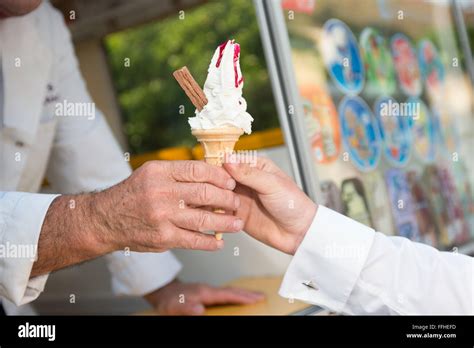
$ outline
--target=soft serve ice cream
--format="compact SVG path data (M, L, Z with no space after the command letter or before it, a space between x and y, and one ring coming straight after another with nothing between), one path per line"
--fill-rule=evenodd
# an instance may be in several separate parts
M253 119L250 114L246 112L247 104L242 95L244 80L241 72L239 60L240 56L240 45L234 42L234 40L229 40L217 48L211 61L208 71L208 75L204 85L204 92L208 100L208 102L201 111L196 110L196 116L188 119L190 125L193 130L202 129L213 129L225 127L235 127L243 129L245 133L250 134Z

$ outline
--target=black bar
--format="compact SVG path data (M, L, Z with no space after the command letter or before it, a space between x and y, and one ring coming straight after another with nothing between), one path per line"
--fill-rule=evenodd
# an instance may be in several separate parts
M301 317L297 316L209 317L109 316L99 316L59 317L55 316L37 317L17 316L0 318L0 344L2 348L11 345L27 345L38 343L42 345L67 344L126 344L132 346L170 344L261 344L283 344L287 345L304 344L312 347L318 344L384 344L421 346L437 346L441 345L474 347L474 318L457 316L442 317L436 316L405 316L401 317L387 316L327 316ZM27 322L31 331L32 325L55 325L55 341L49 341L47 337L38 338L26 337L19 337L20 328L26 328ZM408 334L420 334L421 338L408 338ZM452 335L434 339L434 335Z

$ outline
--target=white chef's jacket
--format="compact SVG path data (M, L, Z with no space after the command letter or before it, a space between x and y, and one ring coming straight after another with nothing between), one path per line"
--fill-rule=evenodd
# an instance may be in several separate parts
M37 244L43 220L50 204L57 195L37 194L45 175L56 193L74 193L87 192L112 186L130 175L131 170L101 113L97 109L95 118L80 116L55 116L55 105L66 100L70 103L88 103L92 102L80 73L69 33L61 15L49 2L43 1L39 8L26 16L0 20L0 56L1 66L0 91L2 95L0 107L0 245L33 245ZM112 288L117 294L143 295L170 282L180 270L181 265L171 253L132 253L128 257L121 251L106 256L112 275ZM0 261L0 296L20 305L33 301L43 291L48 275L30 278L33 261L27 258L2 257Z
M401 237L389 237L323 206L319 206L313 222L290 264L280 290L280 295L316 304L339 313L358 314L474 314L474 259L468 256L451 252L441 252L429 246L413 242Z

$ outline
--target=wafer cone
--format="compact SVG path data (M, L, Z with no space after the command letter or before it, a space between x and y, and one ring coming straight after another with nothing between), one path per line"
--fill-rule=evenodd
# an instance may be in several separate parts
M233 152L236 143L243 132L242 128L232 127L220 127L222 128L206 129L196 129L192 130L192 133L203 146L205 161L211 165L222 166L224 160L225 154ZM216 240L222 240L222 233L216 233ZM216 209L215 212L224 213L224 211L220 209Z

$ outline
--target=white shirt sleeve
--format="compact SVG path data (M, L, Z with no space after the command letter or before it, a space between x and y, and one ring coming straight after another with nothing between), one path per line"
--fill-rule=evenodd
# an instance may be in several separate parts
M290 264L280 290L282 296L297 299L321 306L337 312L349 314L474 314L474 259L465 255L449 252L441 252L429 246L411 241L401 237L389 237L351 219L320 205L313 222Z
M127 178L132 172L130 166L100 111L94 105L95 114L91 115L78 115L58 117L59 121L47 172L47 177L53 188L63 193L75 193L88 192L107 188ZM179 261L169 252L154 254L132 253L128 256L121 252L117 252L106 256L108 266L111 272L113 289L119 294L138 295L143 295L164 285L175 278L181 267ZM93 104L79 69L69 32L60 13L52 9L51 21L54 28L55 56L57 60L54 65L55 69L53 73L58 93L58 103Z
M44 275L29 279L37 253L37 247L43 221L50 204L57 195L37 194L18 192L0 192L0 297L4 297L18 306L35 300L43 290L48 276Z

